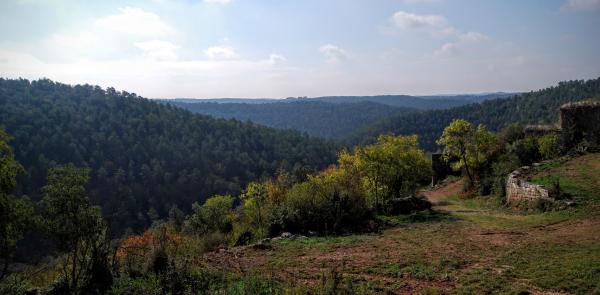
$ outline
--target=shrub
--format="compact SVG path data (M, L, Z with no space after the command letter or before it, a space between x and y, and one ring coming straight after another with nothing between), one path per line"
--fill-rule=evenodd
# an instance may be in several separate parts
M323 233L338 233L342 230L360 227L367 216L368 210L365 198L365 192L362 187L359 175L353 171L336 167L332 167L318 176L310 177L307 181L294 185L287 195L286 204L290 211L285 222L285 227L299 231L307 231L311 230Z
M514 153L518 158L521 164L525 165L529 165L535 162L538 162L542 157L539 150L539 146L538 141L536 137L528 137L517 141L510 146L509 152Z
M504 197L506 193L506 181L508 174L517 169L522 165L518 158L515 154L508 153L503 155L499 157L497 161L492 164L491 183L492 183L491 194L496 195L494 196Z
M191 233L200 234L205 234L213 232L229 233L232 229L232 217L233 197L226 195L222 196L218 195L210 198L201 206L197 203L192 204L193 213L188 220L186 226L186 230Z
M420 149L417 136L403 136L383 135L378 138L378 143L364 147L357 148L354 154L343 152L340 156L340 165L349 171L354 169L362 178L358 177L354 181L359 183L364 182L370 200L376 210L382 212L389 211L383 205L391 199L401 198L413 195L419 184L430 182L431 172L431 163L424 151Z
M560 140L557 135L551 134L553 135L547 135L543 136L538 139L539 152L543 159L551 159L559 157L561 152L560 144Z
M517 123L513 123L503 128L499 135L499 139L501 143L507 144L511 144L515 142L524 138L524 130L523 126Z
M163 294L160 281L158 277L154 275L149 276L136 278L126 277L126 276L117 278L112 286L111 294L118 295L137 295L135 294L159 295Z

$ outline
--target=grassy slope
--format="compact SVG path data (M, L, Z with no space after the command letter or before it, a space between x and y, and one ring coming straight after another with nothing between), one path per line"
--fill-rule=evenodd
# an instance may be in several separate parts
M325 237L303 238L274 242L272 250L261 250L250 248L237 248L204 255L204 263L228 271L256 273L276 278L292 286L304 286L319 285L324 277L334 269L342 275L344 284L350 283L366 293L380 292L405 293L514 293L526 290L539 294L557 294L568 293L581 294L600 293L600 188L600 154L591 154L562 163L542 167L535 181L544 183L550 175L561 178L561 185L579 201L577 207L561 211L526 215L503 208L495 198L477 198L465 200L457 196L460 186L456 185L432 193L438 202L434 212L387 220L395 225L379 234L354 235L343 237Z

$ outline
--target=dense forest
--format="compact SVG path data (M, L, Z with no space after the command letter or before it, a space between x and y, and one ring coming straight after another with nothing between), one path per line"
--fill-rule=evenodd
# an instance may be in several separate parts
M198 113L224 118L233 118L244 121L248 120L253 122L271 127L283 129L293 129L308 133L310 135L335 139L339 139L349 136L357 130L386 118L413 111L420 110L445 109L497 98L508 97L509 93L492 93L494 94L470 95L430 96L421 97L404 95L353 96L301 97L292 97L281 100L273 99L236 99L232 98L218 99L173 99L161 101Z
M87 85L70 86L46 80L0 80L0 219L0 294L206 294L303 294L354 294L368 285L339 284L339 278L324 276L316 286L289 286L256 273L236 273L227 268L211 268L205 254L227 253L228 249L274 249L271 241L296 238L325 239L331 236L385 231L387 227L427 220L450 221L436 210L422 189L429 184L432 164L417 135L379 134L373 143L340 150L334 143L294 131L278 130L229 119L216 119L139 97L133 94ZM553 122L558 114L549 112L566 101L598 96L599 80L563 82L556 87L511 98L442 111L412 112L426 117L442 113L470 118L499 115L495 118L473 122L460 118L451 120L434 140L443 148L443 159L462 176L462 197L481 196L500 204L505 195L507 175L519 167L544 160L555 160L563 154L579 152L562 148L558 135L527 136L519 122ZM562 190L558 179L551 188L559 203L535 203L531 210L563 210L576 197ZM496 134L477 122L506 127ZM477 113L473 111L486 104L495 108Z
M370 102L345 103L337 104L314 101L304 101L257 104L238 103L192 102L169 101L170 104L198 113L225 118L234 118L243 121L247 120L271 127L285 129L293 129L308 133L310 135L331 138L342 138L349 135L356 130L386 117L401 113L413 111L416 109L396 107Z
M546 123L550 124L557 123L559 119L559 109L561 105L568 102L600 97L600 78L585 81L579 80L560 82L557 86L518 95L504 99L495 99L444 110L433 110L400 114L377 122L357 132L348 138L348 144L373 142L378 135L383 133L406 134L404 135L418 134L422 148L434 153L439 148L435 141L440 137L445 126L457 118L463 118L475 124L484 124L493 131L497 131L512 123L530 124L535 123Z
M354 96L329 96L309 98L305 97L293 98L288 98L284 101L315 101L340 104L345 103L370 102L399 107L413 108L422 110L443 109L455 107L477 102L481 102L487 100L512 96L513 94L509 93L499 92L498 93L482 94L445 95L423 96L399 95Z
M392 106L418 109L422 110L450 108L476 102L481 102L487 100L512 96L517 93L496 92L498 93L477 94L439 95L421 96L399 95L350 96L333 96L311 97L289 97L284 99L262 98L255 98L251 99L245 98L219 98L197 99L184 98L170 99L162 99L170 102L203 103L234 104L273 104L297 102L317 102L339 104L369 102Z
M19 177L15 195L26 194L38 200L48 169L57 165L69 163L89 168L91 179L87 188L92 203L101 205L113 229L121 231L128 227L142 229L150 225L153 218L166 216L171 208L176 207L187 212L193 202L201 202L210 195L228 193L237 194L250 181L272 177L280 168L301 179L308 172L323 168L335 161L336 147L333 143L292 131L276 130L234 120L216 119L152 101L130 93L86 85L71 86L46 80L33 81L0 79L0 125L14 138L11 142L17 159L27 171Z

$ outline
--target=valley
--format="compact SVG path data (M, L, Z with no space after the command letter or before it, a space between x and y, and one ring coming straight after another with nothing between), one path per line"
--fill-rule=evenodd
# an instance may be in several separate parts
M600 0L519 1L515 0L314 0L292 1L254 0L0 0L0 295L330 295L413 294L600 295Z

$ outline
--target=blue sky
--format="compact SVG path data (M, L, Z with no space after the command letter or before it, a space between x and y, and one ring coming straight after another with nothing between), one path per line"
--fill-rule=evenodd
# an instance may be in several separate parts
M36 79L43 77L70 84L85 83L117 88L149 97L271 97L341 95L412 94L418 95L504 91L529 91L553 85L562 80L596 78L600 76L600 0L546 0L514 1L430 0L167 0L142 1L1 0L0 5L0 77Z

